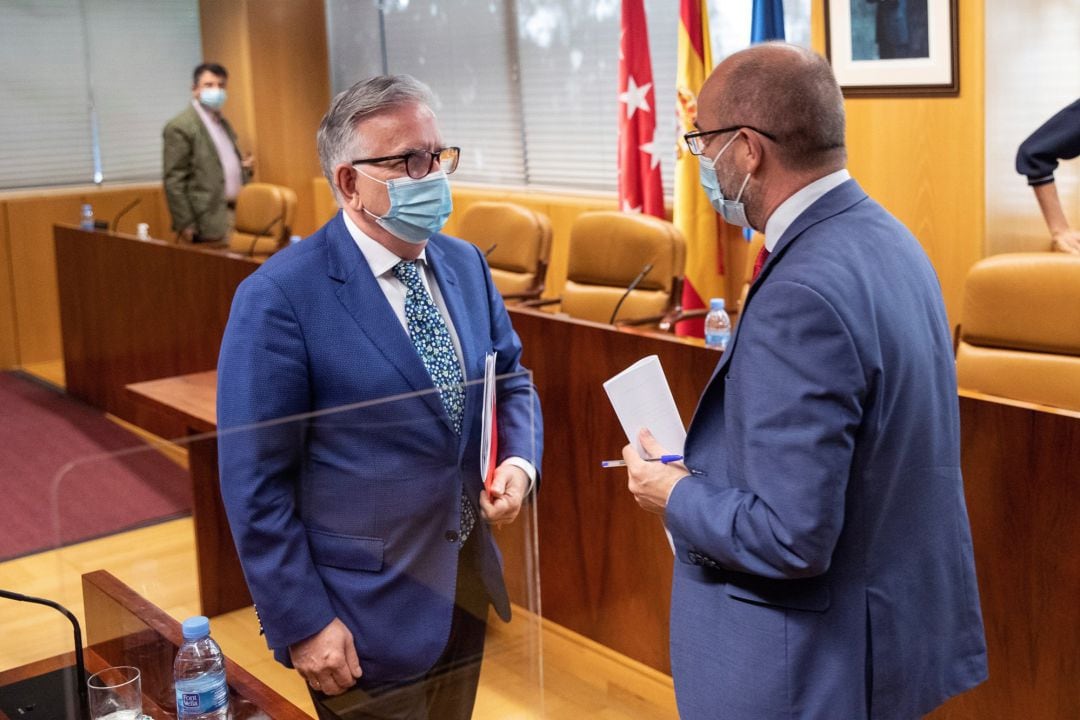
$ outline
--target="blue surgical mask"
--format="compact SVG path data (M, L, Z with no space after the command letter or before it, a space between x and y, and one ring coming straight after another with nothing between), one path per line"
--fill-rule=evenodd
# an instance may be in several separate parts
M227 94L225 88L210 87L212 88L202 88L199 92L199 99L202 104L214 110L220 110L223 106L227 98Z
M716 171L716 164L721 156L737 137L737 132L721 149L711 161L706 155L698 155L699 165L699 176L700 182L708 197L711 204L727 223L737 226L749 228L751 226L746 216L745 205L741 200L742 195L752 175L748 172L734 200L725 198L721 189Z
M404 177L383 181L357 170L360 174L388 186L390 207L384 216L376 216L364 207L364 212L374 218L377 224L399 239L412 244L421 244L444 226L452 210L452 199L447 175L440 169L420 179Z

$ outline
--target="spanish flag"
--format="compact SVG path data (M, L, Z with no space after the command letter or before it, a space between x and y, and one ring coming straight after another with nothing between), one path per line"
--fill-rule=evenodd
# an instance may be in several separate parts
M677 109L680 130L677 140L674 182L673 222L682 231L687 243L687 257L682 302L684 309L706 308L711 297L724 297L723 256L718 229L718 218L700 184L698 160L686 147L681 134L695 130L694 122L697 112L697 95L713 67L709 38L707 0L680 0L680 20L678 32ZM676 328L678 334L703 337L703 320L697 319L679 323Z

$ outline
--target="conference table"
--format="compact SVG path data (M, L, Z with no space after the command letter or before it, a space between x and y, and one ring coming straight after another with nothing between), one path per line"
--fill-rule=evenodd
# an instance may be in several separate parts
M721 355L695 340L559 317L537 310L510 308L511 319L525 349L522 363L533 372L545 418L545 457L537 512L542 605L545 617L660 670L670 672L666 639L672 557L659 517L641 511L626 488L625 471L601 469L599 460L619 456L626 439L602 388L602 382L646 355L657 355L668 376L674 398L685 423L689 421L699 395ZM252 603L238 565L218 487L215 429L216 371L206 371L128 385L135 422L148 429L182 426L192 480L200 592L203 612L214 616ZM509 527L499 532L512 600L526 605L526 551L522 534Z
M646 354L660 357L683 421L687 423L720 355L696 343L669 336L569 319L534 310L510 308L510 315L524 346L524 364L533 371L546 421L542 486L537 499L539 564L543 617L664 672L670 672L667 636L672 558L658 518L640 510L627 491L624 471L600 469L600 459L616 457L626 440L600 384ZM250 259L181 246L169 246L57 226L56 233L66 365L69 379L78 378L78 395L163 437L188 436L203 609L212 615L250 603L217 491L213 369L234 286L258 266ZM962 462L989 653L991 680L933 714L937 720L999 717L1080 718L1080 611L1080 522L1080 413L960 391ZM98 299L99 285L116 283L112 296L140 304L136 315L121 313ZM510 577L524 576L513 564L525 561L518 535L503 533ZM205 327L189 338L191 320L171 307L181 298L192 303ZM156 313L167 315L165 332L150 326ZM147 327L155 342L129 339ZM173 282L174 266L185 280Z
M85 665L88 674L113 666L131 665L140 669L144 713L160 720L176 717L173 677L173 660L182 641L181 624L106 571L99 570L82 576L85 617ZM27 717L61 717L44 715L50 702L64 703L62 696L74 678L72 652L0 672L0 720L20 720L22 707ZM226 656L226 674L230 696L230 719L235 720L255 720L262 717L280 720L310 720L308 715ZM18 705L14 711L4 712L10 704ZM34 709L24 710L32 703L37 704Z

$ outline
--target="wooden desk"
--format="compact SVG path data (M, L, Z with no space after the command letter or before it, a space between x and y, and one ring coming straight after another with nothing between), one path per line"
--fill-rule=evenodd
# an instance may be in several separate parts
M172 244L159 240L140 240L132 236L56 225L54 233L65 373L68 393L129 422L137 422L125 386L130 383L214 369L234 291L241 281L258 267L260 262L248 257L193 245ZM169 439L180 435L185 429L179 424L158 434Z
M127 386L132 398L132 409L137 424L157 434L180 425L180 436L188 450L189 472L191 476L200 605L203 615L213 616L251 605L252 600L244 579L221 498L217 460L216 419L216 370L138 383Z
M987 718L1080 718L1080 532L1080 413L961 391L960 404L964 479L989 656L990 680L929 716L934 720L981 720Z
M560 318L544 312L511 309L512 319L525 347L524 364L532 369L546 420L542 488L538 507L541 589L545 617L663 672L669 672L667 633L672 559L659 518L641 511L625 488L625 472L601 470L599 460L618 456L626 440L601 386L603 381L644 356L657 353L668 374L679 409L687 422L720 354L694 341L682 341L671 336ZM215 429L215 371L132 384L129 388L138 423L155 433L163 426L181 426L192 438L189 447L202 611L211 616L251 604L220 499L215 438L197 436ZM526 606L525 551L520 529L513 526L498 534L506 561L512 600Z
M538 510L542 604L544 617L664 672L669 672L667 632L672 558L657 518L639 510L627 491L624 472L600 470L598 460L616 456L625 441L600 382L645 355L658 353L685 422L689 420L700 392L710 376L718 354L692 344L521 310L511 310L512 320L525 346L525 364L534 371L545 418L545 456ZM972 720L999 717L1080 717L1080 695L1075 686L1080 673L1080 611L1080 558L1075 551L1080 540L1080 414L967 393L960 397L963 468L990 659L991 677L986 684L954 700L932 716L937 720ZM158 388L162 405L186 406L198 397L203 410L184 409L194 430L213 420L213 373L164 381ZM523 555L518 536L504 531L501 539L511 581L519 577ZM208 458L192 464L194 483L217 486L216 463ZM200 541L219 558L233 552L231 542ZM243 584L239 573L217 577L219 584ZM511 586L518 603L523 589Z
M146 600L104 570L83 575L83 589L86 626L86 643L85 658L88 674L114 665L133 665L140 669L145 712L158 720L176 717L172 664L182 639L180 623ZM230 719L241 720L270 717L276 720L311 720L306 714L227 657L226 674L230 690ZM0 688L72 663L69 654L0 673ZM1 712L0 720L8 720Z

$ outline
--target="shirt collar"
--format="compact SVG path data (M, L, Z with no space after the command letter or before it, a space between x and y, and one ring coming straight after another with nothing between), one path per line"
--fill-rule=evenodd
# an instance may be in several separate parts
M343 211L342 216L349 234L353 238L368 264L374 276L379 277L390 272L402 259L394 253L362 231L351 218L348 213ZM426 246L421 252L418 258L426 266Z
M799 216L819 199L831 190L850 179L850 173L845 169L841 169L818 179L804 187L792 195L779 205L767 221L765 231L765 247L771 253L778 242L790 226Z
M204 124L211 122L220 125L220 120L216 113L209 110L204 106L198 100L193 98L191 102L200 118L203 120Z

